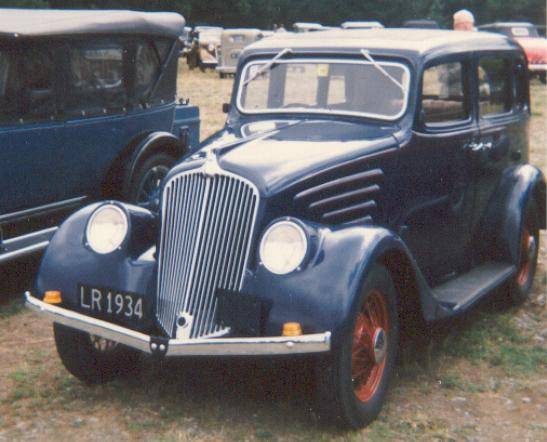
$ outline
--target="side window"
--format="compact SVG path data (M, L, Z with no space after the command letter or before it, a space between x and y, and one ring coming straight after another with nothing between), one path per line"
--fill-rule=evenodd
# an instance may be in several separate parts
M486 56L480 58L478 67L479 89L479 113L481 117L495 115L505 113L511 110L512 104L512 93L511 80L512 64L510 59L497 56Z
M467 120L469 116L467 109L464 84L464 67L462 63L458 62L440 64L427 68L424 72L423 76L422 97L421 108L424 115L426 124L450 123Z
M17 63L17 58L13 56L7 51L2 50L0 53L0 120L6 122L16 121L23 116L23 104L21 98L24 89L23 76L21 71L22 63L20 59Z
M136 66L135 83L136 95L139 100L143 100L146 98L159 74L160 66L158 56L152 45L146 42L141 42L136 45L135 68Z
M515 103L518 110L522 110L526 108L528 104L528 75L525 61L522 59L516 59L514 68L515 74Z
M45 47L41 47L29 50L25 57L25 82L26 92L24 96L27 102L28 107L23 118L33 120L46 119L56 114L57 110L56 101L56 96L54 91L55 73L55 58L53 53Z
M69 82L70 90L67 96L66 106L68 111L82 113L82 115L102 113L104 109L113 110L120 110L126 103L127 95L123 77L123 61L124 51L122 46L114 43L88 43L70 50L70 73Z
M0 119L7 122L28 121L37 121L50 118L56 114L57 108L54 90L55 68L54 57L48 48L34 48L26 48L23 54L21 49L10 51L4 50L0 51Z

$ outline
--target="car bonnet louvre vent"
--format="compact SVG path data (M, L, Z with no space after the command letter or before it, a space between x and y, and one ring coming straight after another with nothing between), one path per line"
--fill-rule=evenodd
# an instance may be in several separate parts
M317 176L300 186L294 197L294 203L305 211L307 218L319 222L331 224L364 223L374 221L380 213L381 194L384 176L383 170L378 168L359 172L347 169L330 171L322 176Z
M162 220L158 264L158 292L156 315L160 324L170 337L175 337L178 319L182 317L189 330L185 335L190 338L196 338L221 334L225 331L216 322L216 291L221 290L240 290L242 285L256 219L259 197L256 187L241 177L227 173L210 175L199 170L182 173L169 180L164 189L162 205Z

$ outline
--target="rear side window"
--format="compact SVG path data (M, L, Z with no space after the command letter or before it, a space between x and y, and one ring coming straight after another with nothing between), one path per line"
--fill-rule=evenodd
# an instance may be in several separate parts
M422 101L421 106L426 124L450 123L467 120L469 115L467 109L464 82L464 67L462 63L458 62L440 64L427 68L424 72L423 76L422 91Z
M136 50L136 61L135 66L136 70L135 77L135 81L136 95L140 101L145 101L149 94L159 74L160 68L160 61L157 53L150 43L146 42L137 43Z
M492 116L505 113L511 110L512 104L512 93L511 80L512 64L510 59L497 56L486 56L479 59L478 73L479 83L479 113L481 117Z
M22 68L22 60L18 59L7 51L0 51L0 121L15 121L23 117L24 111L24 104L21 99L24 90L24 86Z
M123 65L124 51L121 45L109 43L102 44L98 43L89 43L70 50L70 75L69 82L71 91L67 95L67 109L74 111L80 110L83 114L92 113L98 113L107 109L120 109L125 105L127 98L123 75Z
M28 47L24 49L18 48L11 50L0 50L0 120L7 122L35 122L49 119L55 116L57 112L56 96L54 92L55 80L55 59L53 51L44 46Z

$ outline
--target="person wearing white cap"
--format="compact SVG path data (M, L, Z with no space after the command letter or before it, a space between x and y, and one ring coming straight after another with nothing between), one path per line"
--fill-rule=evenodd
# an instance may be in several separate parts
M463 31L471 31L475 30L474 25L474 16L468 9L463 9L456 12L453 16L453 29Z

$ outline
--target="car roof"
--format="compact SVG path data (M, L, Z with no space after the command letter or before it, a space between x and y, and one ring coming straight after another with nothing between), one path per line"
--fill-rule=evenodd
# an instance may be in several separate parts
M536 26L529 22L494 22L496 23L491 23L478 26L479 29L487 28L508 27L534 27Z
M346 21L341 24L341 28L347 29L346 28L373 27L384 28L383 24L378 21Z
M349 30L343 29L329 30L318 33L278 33L269 38L254 43L246 48L245 53L249 55L264 52L276 52L288 47L296 52L358 52L362 49L367 49L374 53L398 54L417 57L428 53L440 51L447 54L461 52L467 52L474 49L481 50L505 50L519 47L504 35L491 33L466 31L439 30L402 28L391 28L387 29L369 29Z
M149 35L170 37L175 38L181 35L186 21L180 14L165 12L143 12L124 10L61 10L39 9L9 9L0 9L0 35L15 37L37 37L71 35L113 35Z

